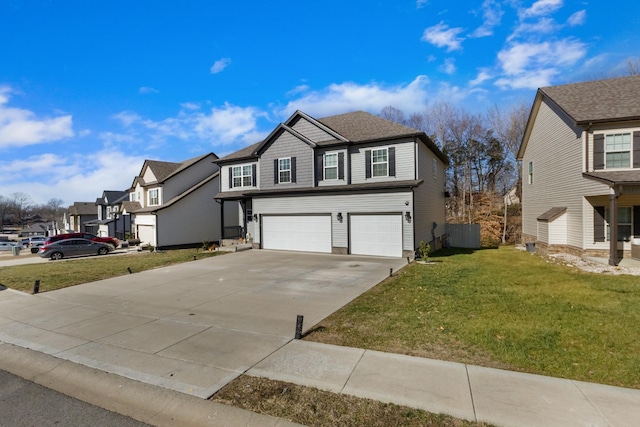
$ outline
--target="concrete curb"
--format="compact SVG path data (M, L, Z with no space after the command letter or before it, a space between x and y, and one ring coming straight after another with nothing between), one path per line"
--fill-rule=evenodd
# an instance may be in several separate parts
M126 378L10 344L0 343L0 367L8 372L69 396L155 426L207 426L230 425L287 427L300 425L286 420L264 415L206 400Z

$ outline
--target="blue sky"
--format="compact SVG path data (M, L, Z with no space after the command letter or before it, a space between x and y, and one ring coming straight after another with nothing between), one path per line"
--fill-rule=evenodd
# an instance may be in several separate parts
M0 4L0 166L0 196L22 191L41 204L55 196L69 205L76 201L94 201L105 190L128 189L145 159L180 161L213 151L220 157L261 139L298 108L318 118L362 109L377 114L388 104L408 113L422 112L429 103L447 101L480 114L493 105L507 107L521 101L531 103L537 87L594 79L624 67L628 58L637 58L640 41L640 5L634 1L615 7L603 1L537 0L520 1L392 0L299 2L231 1L33 1L3 0Z

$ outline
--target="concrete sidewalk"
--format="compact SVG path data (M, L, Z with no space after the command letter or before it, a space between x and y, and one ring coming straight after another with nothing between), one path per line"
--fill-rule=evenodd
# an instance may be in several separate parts
M345 394L413 407L435 413L443 413L467 420L488 422L500 426L591 426L637 426L640 422L640 390L630 389L467 365L462 364L303 341L292 341L248 371L249 375L290 382Z

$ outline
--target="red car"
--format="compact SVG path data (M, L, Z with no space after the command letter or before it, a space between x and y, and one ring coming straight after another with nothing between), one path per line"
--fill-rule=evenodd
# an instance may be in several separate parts
M69 239L74 238L81 238L90 240L109 244L116 248L120 245L119 239L112 237L101 237L88 233L76 232L78 233L72 233L60 234L46 238L45 245L61 240Z

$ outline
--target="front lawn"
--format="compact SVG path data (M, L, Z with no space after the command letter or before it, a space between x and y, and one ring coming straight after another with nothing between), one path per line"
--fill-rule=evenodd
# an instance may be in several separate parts
M640 388L640 277L588 273L569 267L549 262L543 258L509 247L476 251L444 250L431 255L432 265L412 264L314 327L305 339L333 344L406 354L635 388Z
M40 280L40 292L50 291L80 284L129 274L129 268L132 273L189 261L218 255L225 252L211 252L194 249L184 249L167 251L137 253L122 255L113 255L87 257L33 264L21 265L6 267L0 267L0 284L12 289L28 292L33 292L34 280Z

